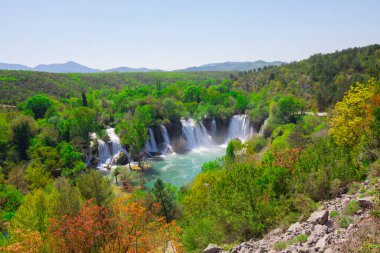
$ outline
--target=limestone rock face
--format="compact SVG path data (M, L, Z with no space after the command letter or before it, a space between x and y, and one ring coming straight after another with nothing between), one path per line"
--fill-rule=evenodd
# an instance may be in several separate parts
M325 210L321 210L323 211L317 211L313 212L308 220L308 222L312 223L313 224L318 224L322 225L326 223L328 219L329 213L329 211Z
M114 159L116 165L124 165L128 164L129 160L127 155L123 152L120 152Z
M203 253L221 253L222 251L222 249L216 245L214 244L209 244L205 250L204 249Z
M370 212L375 202L374 196L360 197L361 193L357 192L353 194L342 194L337 198L321 203L320 209L312 213L307 220L303 219L299 222L293 224L286 230L279 228L273 230L266 235L261 240L253 239L242 243L232 248L229 253L256 253L264 252L268 253L277 252L285 253L290 252L306 253L329 252L347 252L345 247L350 243L354 234L361 228L366 228L373 218L371 218ZM345 215L344 211L348 204L353 200L357 201L362 209L353 214L351 218L353 222L346 228L340 226L338 218L334 215L333 217L329 217L331 210L341 215ZM275 245L279 243L286 243L286 248L281 251L277 251ZM366 190L370 190L367 182L363 182L362 185ZM221 248L215 247L210 248L221 251L209 251L212 252L223 252ZM300 235L307 238L305 242L298 239ZM371 186L375 189L380 186L380 180L377 185Z

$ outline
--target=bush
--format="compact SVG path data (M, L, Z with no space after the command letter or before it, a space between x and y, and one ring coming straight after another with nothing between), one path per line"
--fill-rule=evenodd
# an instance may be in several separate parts
M257 153L261 151L265 146L267 143L267 139L261 136L257 136L255 137L247 143L248 145L247 149L254 152L250 152L253 153Z
M353 221L352 217L343 215L338 217L338 223L340 228L348 228L348 227Z
M303 243L307 241L308 237L306 234L301 234L296 237L296 238L298 242Z

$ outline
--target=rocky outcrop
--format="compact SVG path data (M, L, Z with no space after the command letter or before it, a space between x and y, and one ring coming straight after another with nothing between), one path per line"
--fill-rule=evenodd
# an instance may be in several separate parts
M279 228L273 230L260 240L252 239L234 247L226 252L235 253L247 253L280 252L284 253L293 252L305 253L328 252L351 252L347 248L350 243L355 242L354 238L358 232L370 226L376 231L380 228L380 224L369 214L374 205L374 196L363 196L365 192L369 193L374 191L380 183L379 181L373 186L369 186L368 180L360 185L361 191L354 194L343 194L338 198L322 203L318 210L312 213L306 221L294 223L285 231ZM348 208L350 206L359 206L361 209L356 209ZM212 248L218 248L215 244ZM361 233L366 235L366 232Z
M223 252L221 248L214 244L209 244L207 248L202 252L205 253L219 253Z
M114 164L119 165L124 165L128 164L129 160L127 155L125 154L127 153L121 152L120 153L116 155L113 159L114 159Z

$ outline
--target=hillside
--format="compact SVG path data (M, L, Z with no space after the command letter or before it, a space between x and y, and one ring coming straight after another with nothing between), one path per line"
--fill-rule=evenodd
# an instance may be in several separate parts
M93 89L98 90L102 88L119 89L126 87L133 87L147 84L151 84L155 85L159 82L172 84L173 83L183 81L205 81L210 78L221 80L231 75L227 73L209 73L205 72L199 73L170 73L166 72L136 73L105 73L83 74L61 74L30 71L12 71L0 70L0 104L15 105L30 96L40 93L44 93L59 98L67 97L68 95L77 96L82 89Z
M279 61L269 62L258 60L260 61L248 62L229 62L231 61L220 63L215 63L207 64L199 66L190 67L175 71L182 72L187 72L208 71L241 71L256 70L260 68L271 66L279 66L287 63Z

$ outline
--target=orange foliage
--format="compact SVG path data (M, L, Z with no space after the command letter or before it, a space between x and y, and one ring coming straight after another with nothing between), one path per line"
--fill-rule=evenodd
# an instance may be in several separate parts
M34 253L41 252L42 246L42 241L40 236L38 232L37 231L33 231L18 229L17 229L13 231L12 236L12 241L16 241L15 242L9 245L0 247L0 252L15 253L23 252Z
M98 245L103 245L108 237L112 235L111 224L113 223L109 217L109 213L106 208L97 206L90 202L86 202L76 216L64 216L60 219L51 219L51 224L49 230L50 239L49 241L52 252L90 252L98 247Z
M79 213L72 217L68 216L64 216L60 220L52 219L49 232L50 236L49 244L53 252L141 252L154 252L166 250L172 252L181 252L182 248L178 241L179 229L175 222L166 223L164 218L156 216L153 211L147 209L145 200L137 199L132 199L129 194L127 197L121 197L116 199L112 207L109 208L99 207L88 202L83 206Z
M140 199L135 200L131 200L129 196L122 198L117 198L113 207L114 221L116 226L114 235L107 245L103 248L104 252L163 252L163 249L170 249L171 252L181 252L181 246L178 242L179 240L178 235L180 231L175 222L166 223L164 217L157 217L154 212L147 209L145 201Z
M301 148L295 148L291 149L287 148L283 150L274 150L273 152L273 156L274 154L276 161L273 163L277 166L286 168L293 172L293 167L301 151Z

